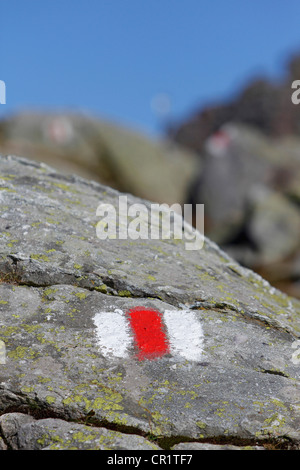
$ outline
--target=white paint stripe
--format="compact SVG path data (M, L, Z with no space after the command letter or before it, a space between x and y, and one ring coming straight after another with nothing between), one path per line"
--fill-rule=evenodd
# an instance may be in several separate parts
M132 343L132 339L129 330L129 326L122 310L117 309L113 312L99 312L94 317L94 322L96 326L96 332L100 349L104 356L113 356L123 358L128 357L128 351Z
M203 332L202 327L194 312L189 310L169 310L164 312L164 321L167 328L171 351L172 355L176 356L178 355L192 361L199 361L201 358L203 350Z

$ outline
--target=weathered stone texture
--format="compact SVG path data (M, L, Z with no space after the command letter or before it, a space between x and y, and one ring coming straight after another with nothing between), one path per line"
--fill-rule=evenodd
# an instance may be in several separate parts
M300 334L300 302L276 290L255 273L240 266L208 239L200 251L187 251L183 240L101 240L96 237L97 207L101 201L117 206L119 193L113 189L72 176L62 176L47 166L14 157L0 157L0 206L1 214L0 277L0 338L6 345L6 363L0 365L0 421L2 445L11 448L122 448L129 449L170 448L190 441L190 448L198 449L199 443L227 444L243 448L247 446L274 446L278 448L299 448L300 407L300 366L295 359L293 346ZM190 312L203 329L203 349L201 358L189 361L173 351L156 359L138 360L135 347L130 348L125 358L106 355L99 345L94 316L100 312L128 311L139 306L151 308L160 312L182 310ZM128 202L145 202L128 195Z

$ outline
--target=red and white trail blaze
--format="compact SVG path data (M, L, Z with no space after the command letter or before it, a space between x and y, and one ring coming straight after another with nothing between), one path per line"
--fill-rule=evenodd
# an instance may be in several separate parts
M97 313L94 317L94 321L96 328L96 333L100 351L105 356L111 356L121 358L125 358L135 355L138 360L155 359L170 354L175 357L180 357L187 360L194 361L200 361L203 351L203 334L202 327L199 320L194 312L189 310L166 310L162 313L156 310L140 306L124 312L118 308L111 312L106 311Z

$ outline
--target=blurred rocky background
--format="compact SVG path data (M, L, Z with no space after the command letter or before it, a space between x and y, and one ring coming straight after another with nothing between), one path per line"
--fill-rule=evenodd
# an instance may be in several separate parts
M38 160L43 158L43 162L67 174L74 173L80 176L97 181L123 192L128 192L136 196L157 202L176 203L184 203L188 194L190 182L194 175L198 164L198 156L193 152L169 141L155 141L139 133L116 124L95 117L86 113L50 112L29 112L16 114L0 121L0 153L5 154L12 154Z
M272 284L293 296L300 298L300 106L294 105L291 98L294 91L291 84L300 78L300 56L294 56L289 62L286 73L281 82L273 82L264 78L259 78L246 85L244 89L227 103L220 103L200 109L183 122L169 127L168 136L176 142L197 153L199 157L199 170L191 186L188 201L194 204L205 203L205 234L216 242L226 251L242 264L258 272Z
M72 172L155 202L205 204L205 234L243 265L257 271L273 285L293 296L300 297L300 107L292 103L292 82L300 78L300 57L293 57L290 62L286 74L280 83L261 78L253 81L228 102L214 104L198 110L183 122L169 125L163 139L155 140L128 129L85 114L24 112L7 117L0 122L0 152L37 159L43 154L43 161L65 173Z

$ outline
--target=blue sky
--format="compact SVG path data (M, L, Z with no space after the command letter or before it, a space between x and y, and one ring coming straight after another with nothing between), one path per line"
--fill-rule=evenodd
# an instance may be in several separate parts
M238 92L250 78L259 75L279 77L290 54L300 50L300 0L79 0L0 0L0 79L6 82L6 105L0 105L0 117L19 110L28 109L85 111L121 123L149 134L158 134L166 120L179 121L192 113L195 109L219 99L227 99L234 93ZM158 112L159 108L167 110L167 114ZM157 100L160 95L165 100Z

